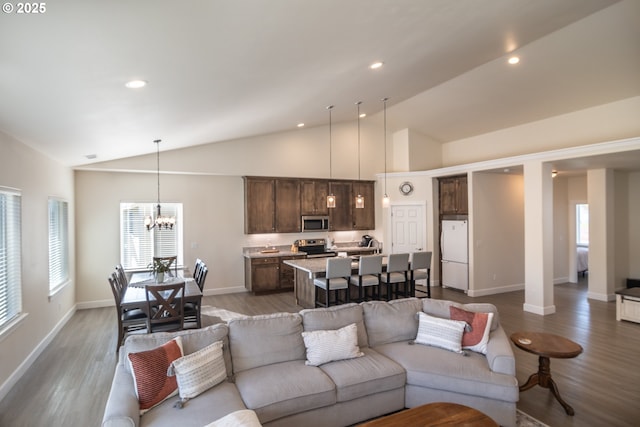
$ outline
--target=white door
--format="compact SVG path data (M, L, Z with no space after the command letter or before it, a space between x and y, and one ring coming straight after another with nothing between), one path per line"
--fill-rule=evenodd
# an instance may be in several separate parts
M391 239L392 245L390 253L410 253L425 250L425 243L426 237L424 232L425 216L425 205L393 205L391 208Z

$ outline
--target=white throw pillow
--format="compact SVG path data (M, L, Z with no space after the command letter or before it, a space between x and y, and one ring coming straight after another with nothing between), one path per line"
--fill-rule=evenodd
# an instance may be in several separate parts
M359 349L357 335L357 325L354 323L336 330L322 330L301 332L305 344L307 359L305 365L317 366L329 362L360 357L364 355Z
M463 321L444 319L430 316L422 312L418 312L419 320L419 324L417 336L415 342L419 344L428 345L441 348L458 353L462 353L462 338L466 324L467 323Z
M205 427L262 427L256 414L253 410L246 409L244 410L239 410L231 413L211 423L206 425Z
M212 344L200 350L182 357L174 361L170 366L168 370L167 375L171 376L175 375L177 380L179 395L183 401L187 399L193 398L212 387L222 382L226 379L227 375L222 349L223 345L223 341L217 341Z

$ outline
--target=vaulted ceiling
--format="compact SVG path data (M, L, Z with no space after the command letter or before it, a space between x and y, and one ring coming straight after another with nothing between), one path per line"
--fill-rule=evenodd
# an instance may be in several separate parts
M326 105L334 104L334 121L353 120L353 104L361 99L363 111L370 114L381 111L383 97L389 97L389 122L394 129L412 128L442 143L640 95L640 3L635 0L341 0L221 0L176 2L163 0L107 1L68 0L46 3L46 12L38 14L3 13L0 17L0 130L70 166L154 152L153 139L162 137L164 150L295 129L298 122L310 126L326 125ZM146 80L147 87L129 90L124 83L134 79ZM512 67L506 61L511 54L520 55L520 63ZM368 69L375 60L385 63L379 70Z

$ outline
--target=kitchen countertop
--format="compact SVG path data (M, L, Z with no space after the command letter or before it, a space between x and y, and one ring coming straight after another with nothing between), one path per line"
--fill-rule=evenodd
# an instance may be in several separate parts
M246 258L261 258L278 257L301 256L306 256L306 253L302 251L295 252L291 251L289 246L281 247L269 247L267 250L279 250L276 252L270 252L262 253L261 251L265 249L264 247L259 247L245 248L242 255ZM343 252L356 253L374 250L378 248L362 247L356 245L350 246L341 246L338 244L333 250L336 252Z
M326 271L326 263L328 258L313 258L309 259L303 259L285 260L284 263L288 265L303 271L307 272L310 276L314 276L320 273L324 274ZM352 269L357 270L358 268L358 264L357 260L353 260L352 265ZM386 266L387 259L383 256L383 271Z

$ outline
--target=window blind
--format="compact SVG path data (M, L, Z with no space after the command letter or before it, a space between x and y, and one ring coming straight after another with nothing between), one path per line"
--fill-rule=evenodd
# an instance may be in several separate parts
M68 281L69 277L69 248L68 225L68 202L50 197L48 204L49 216L49 289L53 290Z
M22 309L21 302L21 196L19 192L5 190L0 188L0 329L19 315Z
M163 215L176 217L176 225L170 230L160 230L156 228L148 231L144 224L145 217L149 215L153 217L156 207L155 203L120 203L120 212L121 237L120 244L121 254L120 261L125 269L145 269L151 264L154 256L177 256L178 265L182 265L183 248L182 243L182 203L163 203L161 207Z

